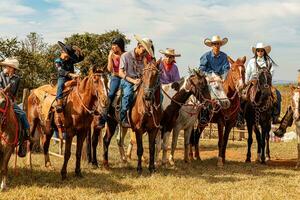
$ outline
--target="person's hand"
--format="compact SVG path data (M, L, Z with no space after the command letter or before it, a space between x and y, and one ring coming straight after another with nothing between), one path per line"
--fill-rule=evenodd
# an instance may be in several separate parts
M79 75L74 73L70 73L67 75L73 79L75 79L79 77Z
M108 57L111 59L112 59L114 54L113 50L110 50Z
M134 81L133 79L133 84L137 85L140 84L141 80L142 79L135 79Z

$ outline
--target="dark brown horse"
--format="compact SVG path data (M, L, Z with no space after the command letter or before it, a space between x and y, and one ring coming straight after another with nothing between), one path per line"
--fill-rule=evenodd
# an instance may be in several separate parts
M257 150L257 160L264 164L265 164L266 156L265 157L266 140L267 142L267 151L266 151L268 158L270 158L269 141L269 133L271 129L272 110L273 104L273 98L271 89L272 87L272 77L270 72L267 68L263 68L258 70L258 76L256 81L255 79L253 83L249 88L245 106L244 111L247 124L248 134L248 148L246 162L251 162L251 146L253 141L252 136L253 128L256 135L258 149ZM261 127L261 131L259 130L259 126Z
M137 148L138 162L137 170L139 174L142 173L142 166L143 144L142 139L143 133L147 132L149 139L149 144L150 156L149 169L150 173L154 172L155 168L154 163L155 143L155 139L159 126L161 115L160 93L159 76L159 62L151 62L147 64L143 70L142 80L140 85L138 87L136 97L131 109L129 118L132 130L136 133ZM103 163L105 167L108 167L108 151L110 142L113 135L115 131L118 121L115 116L113 109L111 108L109 118L107 122L107 127L105 136L103 139L103 146L104 150L103 159Z
M7 179L8 167L8 163L15 147L18 145L18 131L19 124L17 118L17 117L14 111L12 102L10 101L8 97L3 90L0 90L0 156L1 178L1 189L2 191L6 189L7 187Z
M67 166L71 153L71 145L74 136L77 136L76 155L76 165L75 172L76 176L82 176L80 166L83 143L87 133L90 129L93 118L93 113L98 112L104 112L108 105L107 89L105 84L106 80L106 75L100 71L96 71L95 73L91 72L89 76L85 77L82 81L78 82L77 86L73 88L67 97L66 103L64 107L65 126L66 138L64 162L61 172L62 179L65 179L67 174ZM31 125L31 134L33 134L37 125L43 126L45 131L44 135L45 137L43 146L45 158L45 167L51 167L51 164L49 154L49 145L53 132L52 132L45 128L45 124L42 124L41 115L39 111L39 107L41 103L35 95L31 93L28 100L28 118Z
M227 96L230 101L230 105L229 108L223 109L223 108L218 112L214 113L210 122L217 123L218 129L218 134L219 138L218 145L219 149L218 160L217 166L223 166L225 162L225 158L226 150L227 145L230 131L235 126L237 119L238 114L240 111L240 95L242 90L244 86L245 78L245 65L246 57L245 56L242 58L238 58L235 62L230 58L228 58L231 65L230 69L225 80L223 84L224 90ZM200 124L199 129L201 134L207 124ZM198 144L195 149L196 150L195 155L200 159ZM191 148L190 156L194 155ZM199 143L199 137L198 139L197 144ZM225 132L223 130L225 126Z

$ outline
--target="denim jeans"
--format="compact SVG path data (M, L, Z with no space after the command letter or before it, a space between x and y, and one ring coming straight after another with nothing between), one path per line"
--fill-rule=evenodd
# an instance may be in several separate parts
M122 97L121 104L120 117L121 121L123 121L125 120L127 116L126 117L127 112L130 108L133 102L134 91L134 84L131 83L127 81L122 79L121 82L120 86L122 91Z
M281 94L276 88L276 91L277 103L273 109L272 116L275 117L280 115L281 109L281 100L282 102L281 98Z
M57 83L57 92L56 99L62 99L63 97L64 84L67 80L67 78L65 77L59 77Z
M26 114L15 102L13 105L13 108L15 112L17 115L17 116L20 120L22 124L24 129L29 129L30 127L29 123L27 119Z

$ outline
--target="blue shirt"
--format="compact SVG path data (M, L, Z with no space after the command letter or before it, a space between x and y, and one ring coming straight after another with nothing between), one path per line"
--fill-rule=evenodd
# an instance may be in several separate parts
M223 52L220 52L219 55L215 56L214 55L212 51L208 51L210 52L206 52L200 59L200 65L199 67L203 72L210 73L214 72L215 73L218 75L223 76L221 75L226 75L230 67L229 63L227 59L227 55Z

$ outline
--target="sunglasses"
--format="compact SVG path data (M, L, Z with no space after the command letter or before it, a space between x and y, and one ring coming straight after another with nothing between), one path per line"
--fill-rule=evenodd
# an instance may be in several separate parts
M256 52L264 52L264 49L257 49Z
M165 56L168 58L175 58L175 56Z
M222 44L218 42L213 42L212 45L217 46Z

